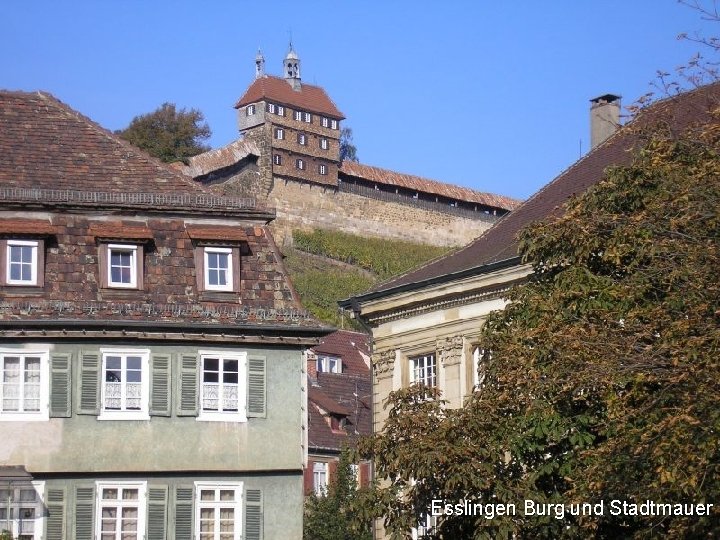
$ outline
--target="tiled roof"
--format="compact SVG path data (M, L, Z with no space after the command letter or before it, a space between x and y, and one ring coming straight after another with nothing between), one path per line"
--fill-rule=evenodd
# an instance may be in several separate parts
M344 330L339 330L327 336L322 339L319 345L312 348L315 353L331 355L341 357L342 361L344 374L365 376L369 377L370 372L368 365L362 355L369 357L369 336L363 333Z
M340 177L344 175L360 178L367 181L396 186L408 189L442 196L451 199L476 203L500 209L512 210L519 205L520 201L504 196L476 191L469 188L448 184L433 180L349 161L344 161L339 171Z
M344 116L321 87L302 83L300 91L295 91L285 79L273 76L263 76L255 80L234 107L237 108L263 100L269 100L275 103L329 116L338 119L344 119Z
M0 184L4 188L51 188L56 190L102 191L113 193L150 192L160 194L190 193L202 194L210 192L187 177L146 154L45 92L21 92L0 90Z
M708 122L709 112L720 105L720 83L714 83L655 103L639 113L636 119L621 129L570 167L513 211L502 218L475 241L453 253L379 285L357 298L388 294L400 287L422 287L425 282L435 280L451 280L453 274L472 269L514 258L518 255L517 233L534 221L540 220L560 211L571 196L582 193L601 180L607 166L628 164L632 158L632 149L639 142L636 128L663 123L676 132L696 122Z
M234 165L249 155L260 156L259 150L253 141L241 139L234 141L223 147L205 152L196 156L188 158L188 165L186 166L181 163L173 164L175 168L194 178L197 178L218 170Z
M215 240L238 241L243 241L247 240L247 235L246 231L239 227L221 226L208 227L206 226L189 225L185 227L188 234L191 239L204 240Z
M141 240L153 238L153 234L149 227L137 225L126 225L119 222L107 222L109 223L95 224L91 225L89 229L89 234L98 238L113 238L136 239Z
M0 233L16 233L41 235L46 234L51 234L56 230L48 220L22 219L0 219Z

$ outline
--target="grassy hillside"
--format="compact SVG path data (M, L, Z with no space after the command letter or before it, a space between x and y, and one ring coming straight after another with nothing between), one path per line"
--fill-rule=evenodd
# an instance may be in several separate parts
M377 283L404 272L444 253L450 249L407 242L369 238L327 230L316 230L310 233L296 230L293 234L294 248L285 249L285 264L304 305L314 315L321 320L338 327L357 328L356 323L346 316L343 324L337 301L365 291Z

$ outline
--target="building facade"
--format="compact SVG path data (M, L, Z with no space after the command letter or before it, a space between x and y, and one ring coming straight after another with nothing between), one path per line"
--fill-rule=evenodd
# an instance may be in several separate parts
M266 539L302 537L303 470L307 452L305 351L329 331L302 310L267 227L274 214L255 207L252 200L219 197L122 141L46 93L1 92L0 97L0 145L5 153L0 168L0 393L0 491L3 498L0 526L22 540L99 539Z

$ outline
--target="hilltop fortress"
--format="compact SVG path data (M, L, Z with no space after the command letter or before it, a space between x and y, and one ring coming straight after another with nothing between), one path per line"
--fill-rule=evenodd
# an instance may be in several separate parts
M514 199L348 161L340 162L341 122L346 119L322 87L302 83L300 73L300 59L291 46L283 62L283 77L265 74L265 58L259 51L255 61L255 79L235 105L241 138L225 146L191 158L183 171L198 181L225 195L254 197L259 205L275 208L277 217L271 227L279 245L292 243L291 229L325 228L355 234L451 246L464 245L479 235L519 203Z

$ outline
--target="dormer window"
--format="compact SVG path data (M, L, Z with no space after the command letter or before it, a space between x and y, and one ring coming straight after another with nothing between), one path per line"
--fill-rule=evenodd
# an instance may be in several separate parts
M347 417L342 415L329 414L330 427L334 431L343 432L348 422Z
M9 285L15 285L38 286L39 262L40 242L36 240L6 240L6 254L5 283Z
M204 248L204 280L205 290L224 291L233 291L233 278L232 249L230 248L208 246Z
M338 129L338 124L337 120L332 119L330 123L331 125L331 129L336 130Z
M321 123L322 127L329 127L330 122L329 118L325 117L322 117L321 119Z
M317 372L332 373L342 373L342 361L340 357L333 356L327 355L317 355Z
M143 285L142 265L143 257L143 246L136 244L125 244L103 243L99 247L99 254L101 286L107 288L142 289Z
M277 115L282 116L284 116L285 112L285 110L284 106L277 105Z

